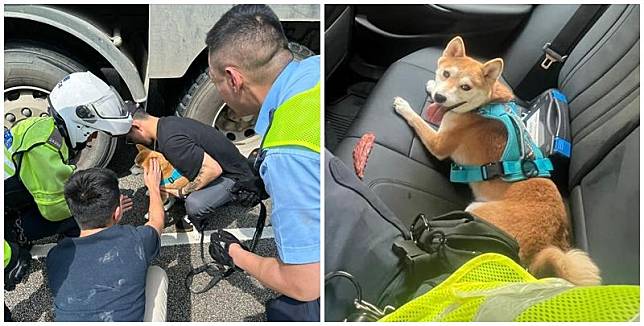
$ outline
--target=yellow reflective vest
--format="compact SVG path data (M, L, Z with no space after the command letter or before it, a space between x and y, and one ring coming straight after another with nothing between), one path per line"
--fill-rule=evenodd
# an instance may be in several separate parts
M75 166L68 163L70 154L63 138L54 124L53 117L34 117L19 121L10 131L5 130L5 179L17 173L21 181L33 197L41 214L49 221L58 221L69 218L71 214L64 197L64 184L75 170Z
M273 113L268 131L263 140L262 148L267 148L283 146L302 146L318 153L320 152L320 86L319 81L314 87L293 96L280 105Z

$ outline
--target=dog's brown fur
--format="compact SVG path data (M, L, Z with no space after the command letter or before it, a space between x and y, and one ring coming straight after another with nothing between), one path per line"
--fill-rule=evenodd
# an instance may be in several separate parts
M170 163L163 155L162 153L148 149L148 148L142 145L137 144L136 146L139 152L135 158L135 164L140 167L146 169L149 167L150 161L153 158L157 158L160 168L162 172L162 180L171 176L174 168ZM166 184L163 186L168 189L179 189L185 187L189 183L188 179L182 176L172 183ZM167 194L162 192L161 195L164 202L167 198Z
M562 198L555 185L549 178L531 178L520 182L506 182L499 179L470 183L476 200L466 210L492 223L516 238L520 246L520 259L536 277L558 276L578 285L600 284L601 280L597 266L591 261L587 254L579 250L571 250L570 224ZM438 131L434 131L422 118L411 109L406 101L396 97L394 104L396 111L406 119L416 132L428 150L439 159L452 158L456 163L464 165L481 165L500 160L507 141L507 131L501 122L483 117L472 111L461 113L450 111L445 114ZM458 66L458 69L474 75L468 77L479 82L472 87L482 87L489 95L487 103L494 101L507 101L513 98L512 92L495 78L487 79L481 75L485 70L482 64L466 56L463 41L459 38L452 41L439 60L439 66ZM456 50L450 46L463 47ZM459 51L463 55L454 57Z

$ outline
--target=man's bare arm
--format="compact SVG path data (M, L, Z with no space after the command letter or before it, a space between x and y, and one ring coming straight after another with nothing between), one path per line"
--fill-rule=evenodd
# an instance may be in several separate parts
M162 188L162 192L163 191L177 197L185 196L204 187L221 175L223 171L219 163L212 158L211 156L204 152L204 156L203 158L202 165L196 177L179 191L177 190Z
M237 244L232 244L229 249L229 253L236 265L241 268L254 277L266 286L280 293L297 300L302 301L311 301L320 297L320 267L319 263L304 264L285 264L275 258L262 257L254 254L243 249Z
M223 171L219 163L212 158L211 156L204 152L203 162L198 174L195 179L182 188L182 193L186 195L202 188L214 180L221 175Z
M161 198L159 185L161 180L161 171L157 159L152 159L148 167L144 172L144 180L149 192L149 221L145 224L152 227L160 234L163 232L165 215Z

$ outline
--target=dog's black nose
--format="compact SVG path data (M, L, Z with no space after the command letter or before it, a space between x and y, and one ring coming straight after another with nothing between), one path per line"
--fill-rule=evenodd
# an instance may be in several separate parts
M434 101L438 103L444 103L447 99L446 97L441 94L437 93L434 96Z

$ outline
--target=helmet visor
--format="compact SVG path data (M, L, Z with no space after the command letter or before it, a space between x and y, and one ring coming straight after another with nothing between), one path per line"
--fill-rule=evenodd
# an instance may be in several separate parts
M94 102L90 104L98 116L104 119L118 119L127 118L129 115L124 102L120 96L113 87L110 87L110 92L106 95Z

